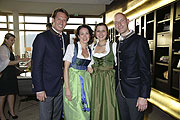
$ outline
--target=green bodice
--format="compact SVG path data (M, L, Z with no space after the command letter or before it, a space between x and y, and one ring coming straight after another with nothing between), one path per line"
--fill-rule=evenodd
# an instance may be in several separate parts
M100 67L108 68L107 67L109 68L110 66L110 68L113 67L114 63L114 55L112 49L112 43L110 43L110 51L106 56L99 58L93 56L94 61L93 68Z

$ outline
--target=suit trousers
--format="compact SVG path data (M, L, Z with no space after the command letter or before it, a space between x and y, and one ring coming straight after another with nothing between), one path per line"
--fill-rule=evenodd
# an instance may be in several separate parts
M59 92L58 96L53 97L47 96L46 100L44 102L40 102L40 120L60 120L61 116L63 101L63 88L61 88L60 93Z
M144 120L144 112L139 112L136 106L137 100L137 98L125 98L121 90L121 88L120 83L117 87L116 92L117 99L119 107L119 109L121 120Z

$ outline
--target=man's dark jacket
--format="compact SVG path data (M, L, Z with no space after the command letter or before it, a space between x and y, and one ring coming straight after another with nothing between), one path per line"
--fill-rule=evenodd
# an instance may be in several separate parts
M33 44L32 61L32 75L33 91L36 92L45 91L47 96L56 96L58 95L61 88L62 88L63 78L63 51L62 42L60 42L60 38L56 32L51 29L37 35L35 39ZM62 33L64 41L65 47L66 48L68 44L68 36L63 33Z
M140 36L135 34L130 34L130 35L126 37L123 41L124 42L119 42L117 46L117 59L118 65L117 70L118 78L117 76L118 81L120 81L121 88L123 95L127 98L139 98L137 97L150 98L151 82L150 63L150 55L149 46L147 40Z

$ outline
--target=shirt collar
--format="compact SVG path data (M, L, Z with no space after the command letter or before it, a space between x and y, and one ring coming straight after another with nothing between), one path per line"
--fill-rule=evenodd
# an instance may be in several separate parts
M119 39L120 41L128 38L135 33L133 30L131 30L125 35L127 36L122 36L120 35Z
M60 34L54 27L51 28L58 34L62 35L62 31Z

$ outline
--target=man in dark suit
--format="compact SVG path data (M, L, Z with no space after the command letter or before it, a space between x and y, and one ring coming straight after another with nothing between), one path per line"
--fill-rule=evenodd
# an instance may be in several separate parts
M150 96L151 84L150 61L150 56L148 43L146 39L141 36L135 34L133 30L129 30L128 25L129 21L124 14L120 13L116 13L118 14L115 14L114 19L115 28L120 34L120 36L117 45L117 49L116 53L117 59L117 67L116 71L117 75L117 80L118 82L116 90L117 97L120 111L121 120L143 120L144 118L144 112L147 108L147 100Z
M63 86L62 88L63 80L63 57L68 43L68 39L66 35L62 32L64 29L67 23L69 16L66 10L62 9L56 9L52 14L52 26L53 27L48 30L37 35L35 39L33 44L32 61L32 77L33 89L36 93L37 98L40 102L40 120L60 120L63 100L62 102L63 92L62 93Z

